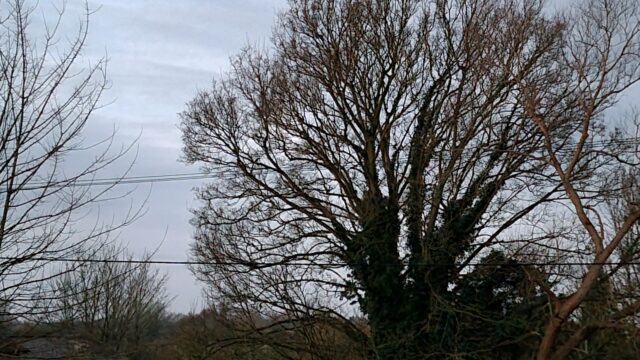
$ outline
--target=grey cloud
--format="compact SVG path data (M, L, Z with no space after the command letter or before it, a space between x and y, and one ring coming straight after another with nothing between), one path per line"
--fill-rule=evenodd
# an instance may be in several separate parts
M212 78L228 69L228 58L248 43L260 43L268 41L277 10L285 7L285 0L216 1L114 0L108 1L89 1L89 8L98 10L90 17L89 32L84 58L94 62L107 54L109 60L107 69L112 88L104 95L104 102L110 104L98 110L84 133L88 144L102 138L116 128L115 146L125 146L139 136L136 159L130 175L143 175L194 172L198 169L177 162L181 147L178 114L197 91L210 86ZM137 255L157 248L156 259L184 260L188 254L192 232L189 209L196 206L192 189L203 181L189 181L120 187L117 191L120 195L133 190L133 195L120 201L101 205L100 213L106 217L125 211L132 204L140 204L146 199L146 215L121 233L120 238ZM175 297L172 309L176 311L188 311L199 301L200 287L185 266L161 266L169 275L169 293ZM84 6L82 0L73 0L68 2L70 25L64 28L72 36ZM100 176L105 177L117 176L125 170L132 158L132 153L125 160Z

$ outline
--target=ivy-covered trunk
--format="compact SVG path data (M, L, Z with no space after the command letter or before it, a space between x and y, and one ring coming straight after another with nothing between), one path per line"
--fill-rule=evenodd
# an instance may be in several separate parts
M363 292L360 302L361 308L368 318L371 331L373 344L370 355L372 359L410 358L408 353L413 346L411 337L406 335L410 332L411 325L410 314L407 304L407 297L402 264L397 246L400 234L400 223L398 206L386 197L377 195L371 195L362 203L361 214L361 231L355 235L349 244L349 254L352 261L354 274Z

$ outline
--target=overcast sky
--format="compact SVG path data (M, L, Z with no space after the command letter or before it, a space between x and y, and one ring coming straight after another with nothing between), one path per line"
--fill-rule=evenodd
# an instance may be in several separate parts
M181 138L178 113L184 110L186 102L193 98L198 90L208 88L213 78L222 75L229 65L229 58L247 44L267 44L277 13L286 8L286 0L106 0L89 2L90 9L96 11L90 16L89 33L83 59L94 62L105 55L108 59L108 77L112 85L102 98L108 105L97 111L85 130L85 137L89 143L116 129L115 145L126 145L137 139L137 155L129 176L176 174L198 172L197 168L187 166L177 161L181 153ZM134 190L132 196L101 209L101 214L108 216L126 211L130 205L140 205L146 199L146 215L120 233L120 238L136 256L155 250L154 258L160 260L187 260L192 232L189 209L197 205L192 188L198 185L198 180L140 185L134 188L122 186L122 191ZM200 295L202 289L185 266L163 265L161 269L169 274L168 292L174 297L171 310L184 313L201 304ZM72 37L83 12L84 0L69 0L67 4L64 30ZM134 157L132 155L100 177L108 177L120 175Z
M83 57L85 61L93 61L106 55L108 59L108 77L112 84L102 99L109 105L97 111L85 130L84 136L88 142L103 137L116 128L115 144L126 145L138 137L136 161L128 176L171 174L195 172L197 168L186 166L178 161L181 149L178 113L184 110L186 102L195 96L197 90L209 87L214 76L218 76L228 68L229 58L247 44L263 44L268 42L277 13L285 8L286 0L110 0L89 2L89 7L95 11L90 18L88 39ZM192 189L198 181L183 181L137 186L132 196L123 201L109 205L100 212L106 214L126 211L130 203L139 204L148 196L145 216L121 232L120 239L137 255L157 249L154 258L164 260L187 260L191 240L190 208L196 206ZM168 292L175 297L170 310L186 313L199 301L201 288L185 266L167 266L160 267L169 274ZM67 1L64 30L72 37L85 4L82 0ZM110 170L116 175L129 164L127 160ZM41 10L47 18L49 10ZM100 177L109 177L109 173L102 173Z

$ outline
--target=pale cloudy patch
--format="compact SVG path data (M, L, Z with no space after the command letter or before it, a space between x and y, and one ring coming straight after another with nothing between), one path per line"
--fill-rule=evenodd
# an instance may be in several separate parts
M90 17L88 38L83 58L84 63L94 63L105 55L108 59L107 71L111 86L103 98L108 105L98 110L84 133L87 143L100 139L117 129L114 145L117 149L138 138L137 147L121 163L100 175L105 178L120 175L136 156L130 175L145 175L196 172L197 168L190 168L178 162L181 146L178 115L199 89L208 88L214 76L219 75L228 69L229 59L247 44L267 43L278 11L286 6L285 0L215 1L189 0L184 1L148 0L118 1L89 1L89 8L96 11ZM122 231L120 238L136 255L157 249L155 259L185 260L188 254L192 231L188 208L196 206L192 189L199 181L187 181L120 187L119 192L132 191L132 195L120 201L100 206L100 214L107 217L126 211L132 205L139 204L146 200L146 215ZM199 302L200 288L185 266L161 266L169 275L169 293L176 297L171 310L185 312ZM80 0L67 1L65 30L72 37L82 16L84 2Z

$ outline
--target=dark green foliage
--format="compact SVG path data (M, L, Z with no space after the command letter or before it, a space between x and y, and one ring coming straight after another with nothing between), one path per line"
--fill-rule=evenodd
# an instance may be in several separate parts
M542 327L545 316L546 297L536 291L528 280L524 270L516 261L506 258L501 252L493 252L482 259L479 266L470 273L463 276L453 290L455 300L452 304L452 308L444 313L455 320L456 326L440 336L448 340L451 353L475 354L478 358L517 359L533 354L535 349L534 332ZM505 264L500 266L494 266L490 264Z

